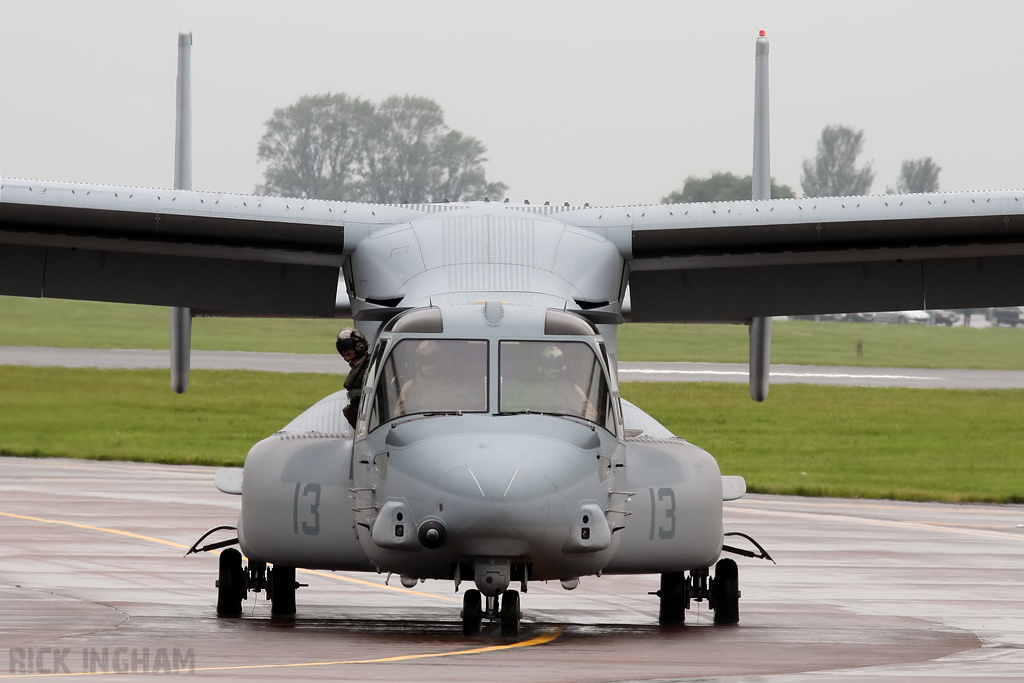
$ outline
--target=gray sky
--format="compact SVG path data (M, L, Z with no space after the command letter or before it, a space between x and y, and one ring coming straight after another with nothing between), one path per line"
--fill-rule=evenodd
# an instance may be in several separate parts
M822 126L838 122L865 129L866 152L878 172L873 192L894 184L902 159L932 156L941 167L942 190L1024 188L1024 92L1018 75L1024 65L1024 2L958 2L636 2L373 2L3 2L0 29L0 172L7 176L166 187L172 182L174 93L177 31L193 31L194 188L249 193L263 177L254 152L271 112L310 92L343 92L376 100L393 93L427 95L443 105L449 125L478 138L489 148L488 178L508 183L512 198L613 204L651 202L680 187L684 177L724 170L748 175L751 163L754 40L762 28L771 40L772 167L775 178L799 190L801 162L812 155Z

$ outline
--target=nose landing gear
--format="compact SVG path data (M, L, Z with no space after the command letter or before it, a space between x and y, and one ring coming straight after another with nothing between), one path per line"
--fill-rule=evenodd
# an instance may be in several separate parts
M481 600L481 591L474 589L465 591L463 602L462 618L463 634L467 636L475 636L480 634L482 621L485 617L490 620L500 620L502 636L518 636L520 631L521 619L520 597L518 591L512 590L506 591L499 596L488 596L486 609L482 609Z

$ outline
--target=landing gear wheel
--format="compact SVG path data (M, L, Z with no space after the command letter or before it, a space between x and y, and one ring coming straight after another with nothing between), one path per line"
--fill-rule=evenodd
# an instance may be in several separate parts
M241 553L236 549L230 548L221 553L219 560L219 566L217 615L228 617L237 617L242 615L242 604L245 594L245 574L241 565Z
M480 634L481 628L482 613L481 606L481 595L479 590L473 589L466 591L464 595L462 615L463 634L466 636L475 636Z
M658 594L660 598L659 623L663 625L685 623L685 612L688 602L688 582L684 572L674 572L661 574L661 586Z
M734 624L739 622L739 607L738 603L740 595L738 580L738 569L734 560L724 559L717 562L712 588L715 612L714 617L714 624Z
M520 631L520 620L521 616L520 603L520 597L518 591L512 590L508 590L502 595L500 614L502 636L518 636Z
M295 568L275 565L270 571L270 596L272 600L271 611L272 617L283 618L294 617L296 610L295 596L296 592L295 579Z

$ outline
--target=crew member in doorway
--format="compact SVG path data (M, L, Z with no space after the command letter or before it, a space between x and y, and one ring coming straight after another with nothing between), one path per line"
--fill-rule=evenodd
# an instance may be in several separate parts
M363 334L354 328L346 328L339 332L336 343L336 349L342 357L351 367L343 386L347 390L349 402L347 406L343 409L343 413L351 426L355 427L362 391L362 387L368 362L368 343Z

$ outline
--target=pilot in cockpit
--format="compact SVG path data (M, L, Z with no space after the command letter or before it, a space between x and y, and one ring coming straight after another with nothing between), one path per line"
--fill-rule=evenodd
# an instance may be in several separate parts
M409 413L423 412L438 406L437 393L442 390L438 369L440 350L436 342L426 340L419 343L413 355L413 360L415 367L415 376L403 384L395 407L394 418Z
M555 412L581 416L592 421L597 419L597 412L582 388L574 382L568 370L564 352L557 345L549 345L541 352L538 369L542 378L542 393L534 398L538 403L538 409L548 412Z

